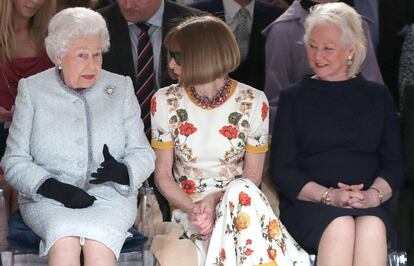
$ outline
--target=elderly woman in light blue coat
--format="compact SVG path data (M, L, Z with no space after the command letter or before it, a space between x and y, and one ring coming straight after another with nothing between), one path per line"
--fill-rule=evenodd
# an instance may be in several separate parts
M144 134L139 107L130 78L101 70L102 54L109 49L109 36L104 19L96 12L83 8L70 8L57 13L50 22L46 44L48 55L57 66L20 81L13 121L8 139L6 152L1 162L7 180L20 194L20 209L25 223L41 238L40 255L49 255L49 265L79 265L81 250L84 256L85 265L114 265L124 241L128 235L127 231L132 226L136 216L137 190L154 169L155 156Z

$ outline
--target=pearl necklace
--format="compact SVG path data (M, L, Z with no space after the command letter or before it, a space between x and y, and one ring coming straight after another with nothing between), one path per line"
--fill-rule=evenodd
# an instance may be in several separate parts
M208 97L200 95L195 89L194 87L190 87L190 92L193 99L197 105L204 109L212 109L217 107L223 104L227 99L230 94L230 90L232 82L230 78L226 77L223 79L225 80L224 85L211 100Z

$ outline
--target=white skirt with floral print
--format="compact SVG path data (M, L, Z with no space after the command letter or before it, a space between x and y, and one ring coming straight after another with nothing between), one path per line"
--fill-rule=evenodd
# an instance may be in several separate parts
M275 265L282 266L286 265L305 266L310 265L309 256L296 242L287 231L273 211L264 194L250 180L241 178L233 181L228 185L220 203L216 206L216 222L215 227L210 239L208 241L200 240L196 230L187 219L187 215L180 210L173 211L173 220L184 227L186 236L193 240L197 248L199 265L217 265L221 266L228 265Z

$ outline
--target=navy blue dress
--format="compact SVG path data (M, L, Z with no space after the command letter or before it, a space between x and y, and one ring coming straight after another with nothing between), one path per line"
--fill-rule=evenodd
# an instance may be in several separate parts
M337 187L337 183L356 184L363 183L365 188L369 187L377 176L383 177L395 192L403 181L403 168L399 128L396 110L389 92L385 86L368 81L360 75L354 78L346 81L332 82L313 79L307 76L281 94L272 140L270 174L275 184L280 191L280 202L281 220L295 239L309 252L316 252L322 234L329 223L336 218L342 216L355 216L371 215L379 217L386 224L388 236L392 230L392 221L387 202L376 208L362 209L348 209L297 200L297 196L304 185L312 181L327 187Z

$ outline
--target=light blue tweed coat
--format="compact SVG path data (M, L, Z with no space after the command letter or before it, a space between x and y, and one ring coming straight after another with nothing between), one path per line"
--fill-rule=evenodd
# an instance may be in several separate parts
M77 92L65 86L55 67L20 81L14 114L5 154L1 162L7 180L20 194L19 202L23 218L27 225L42 238L39 252L43 257L56 240L68 236L77 236L98 241L110 248L117 258L128 231L132 225L136 216L137 198L137 190L153 171L155 156L143 132L143 124L140 118L140 110L130 78L111 73L103 70L97 82L90 88ZM92 206L84 209L74 209L66 208L60 203L37 194L37 189L48 177L54 177L61 181L78 186L97 198ZM89 185L90 174L95 171L103 160L102 149L104 144L108 145L110 154L127 165L131 185L125 186L110 182L99 185Z

